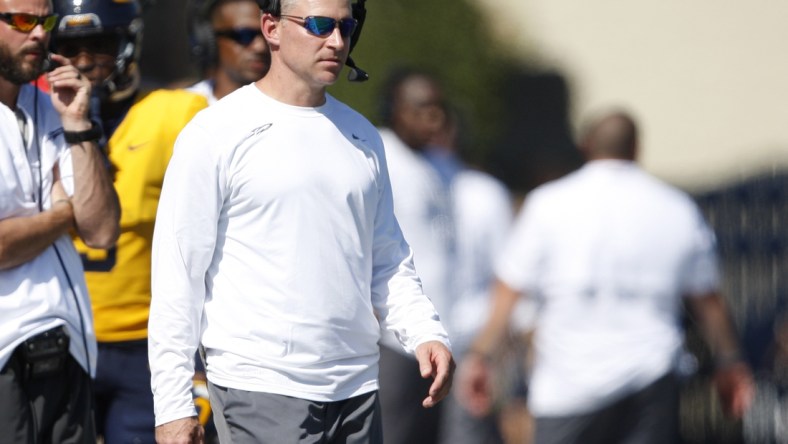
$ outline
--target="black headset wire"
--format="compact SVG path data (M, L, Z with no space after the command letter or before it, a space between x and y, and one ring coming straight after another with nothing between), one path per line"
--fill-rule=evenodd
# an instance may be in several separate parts
M89 388L92 384L92 379L90 357L90 352L88 347L87 334L83 312L84 307L81 305L71 277L55 241L52 246L56 254L58 261L66 279L68 285L76 307L80 323L81 335L82 342L85 352L85 358L87 374L87 382ZM41 143L39 139L38 114L39 89L38 85L34 85L34 104L33 127L33 135L38 163L38 208L40 212L44 212L43 203L43 163L42 158ZM92 390L89 390L88 403L89 411L93 412L93 401ZM35 423L35 412L31 407L31 414Z

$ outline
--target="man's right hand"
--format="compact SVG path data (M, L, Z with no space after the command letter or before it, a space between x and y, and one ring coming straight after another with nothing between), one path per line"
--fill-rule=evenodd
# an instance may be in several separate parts
M157 426L155 431L157 444L204 444L204 431L196 416L194 417L189 417L176 420Z
M740 362L722 369L718 369L715 374L713 380L721 405L724 414L734 419L741 419L750 408L754 398L755 390L752 374L748 366L744 362Z
M460 364L457 373L456 383L457 387L455 395L458 401L472 416L481 417L488 415L492 409L493 403L493 397L491 383L491 369L487 359L481 355L477 353L470 352L465 355Z

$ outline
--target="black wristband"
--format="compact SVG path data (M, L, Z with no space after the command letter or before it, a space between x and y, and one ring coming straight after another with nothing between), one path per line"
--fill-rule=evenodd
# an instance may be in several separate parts
M91 128L87 130L81 131L63 131L65 141L70 144L77 144L88 141L92 141L100 139L102 136L102 131L100 125L93 121L91 121Z

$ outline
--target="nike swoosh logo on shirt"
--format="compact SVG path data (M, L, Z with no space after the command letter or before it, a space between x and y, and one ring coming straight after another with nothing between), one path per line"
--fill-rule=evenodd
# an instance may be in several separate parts
M128 148L129 151L134 151L145 145L149 143L149 141L145 141L147 142L144 142L132 145L129 145Z

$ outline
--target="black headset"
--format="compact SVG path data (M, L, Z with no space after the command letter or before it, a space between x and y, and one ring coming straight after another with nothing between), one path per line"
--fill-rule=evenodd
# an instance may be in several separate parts
M201 72L204 72L216 63L216 41L213 29L211 25L210 14L212 9L218 0L192 0L189 12L188 20L189 34L190 54L198 64Z
M358 21L358 25L351 37L349 54L352 52L359 39L366 16L365 0L357 0L352 5L352 17ZM357 67L352 58L348 55L346 64L350 69L348 76L348 80L358 82L362 82L369 79L369 75L363 70ZM262 11L278 18L281 14L281 4L280 0L258 0Z

